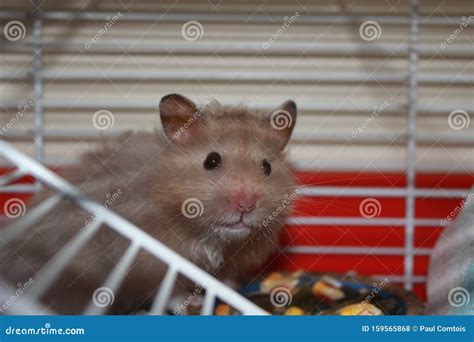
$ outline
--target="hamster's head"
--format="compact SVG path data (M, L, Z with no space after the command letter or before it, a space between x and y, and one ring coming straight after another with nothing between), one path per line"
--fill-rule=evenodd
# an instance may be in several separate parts
M178 94L164 96L160 103L160 114L164 135L164 142L158 160L155 188L156 201L163 213L173 222L185 227L187 233L203 239L214 237L229 242L241 241L255 234L268 235L275 238L291 208L291 203L296 196L295 181L286 159L284 150L293 130L296 120L296 104L292 101L287 101L272 112L266 113L239 107L222 106L215 102L198 107L190 100Z

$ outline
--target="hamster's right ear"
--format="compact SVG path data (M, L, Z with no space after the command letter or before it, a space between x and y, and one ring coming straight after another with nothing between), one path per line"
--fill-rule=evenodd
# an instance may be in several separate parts
M190 99L178 94L169 94L162 98L159 105L160 116L164 132L166 136L170 141L180 144L185 142L195 134L199 125L198 121L201 113Z

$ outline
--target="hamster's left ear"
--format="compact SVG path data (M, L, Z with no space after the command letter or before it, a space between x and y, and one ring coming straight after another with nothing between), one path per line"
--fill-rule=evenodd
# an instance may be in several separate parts
M276 138L279 150L283 150L290 138L296 123L297 113L297 107L294 101L288 100L278 108L271 112L268 116L270 122L270 126L273 131Z

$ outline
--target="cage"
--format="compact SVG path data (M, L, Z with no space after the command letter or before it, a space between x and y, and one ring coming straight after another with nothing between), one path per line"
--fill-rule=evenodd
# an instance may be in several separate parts
M468 1L420 3L416 0L381 3L376 1L291 3L282 0L270 3L223 1L174 2L122 1L70 2L42 1L6 3L0 6L3 31L0 64L2 139L0 153L4 162L0 184L0 201L5 213L16 203L20 211L15 224L1 232L2 242L25 232L41 215L67 196L85 211L96 212L98 204L81 196L77 190L47 169L60 170L73 164L80 152L98 144L102 138L120 134L124 129L147 130L154 126L159 97L178 91L203 102L212 97L226 103L245 103L269 109L289 97L297 101L301 113L289 148L303 198L297 202L281 238L281 249L263 270L298 270L326 272L355 272L403 285L423 299L430 251L443 229L443 221L469 192L474 180L472 111L473 56L471 18L472 4ZM171 266L151 312L162 313L177 272L205 285L207 293L202 313L209 314L217 297L247 314L264 314L259 308L166 247L141 233L139 229L107 209L90 230L103 223L131 240L131 245L103 285L114 290L119 287L124 273L140 248L146 248ZM77 236L31 288L32 298L23 295L14 306L20 312L42 312L33 299L49 287L88 235ZM38 206L23 212L30 195L41 189L41 183L58 193ZM104 313L98 306L89 306L87 313ZM1 298L10 298L6 285Z

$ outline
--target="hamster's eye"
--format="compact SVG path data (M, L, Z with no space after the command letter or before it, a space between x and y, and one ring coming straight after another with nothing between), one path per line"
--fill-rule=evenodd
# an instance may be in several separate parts
M213 152L209 153L205 160L203 165L206 170L212 170L219 166L221 162L221 156L216 152Z
M265 159L264 159L262 163L262 168L264 172L267 176L271 174L271 169L272 171L270 163Z

